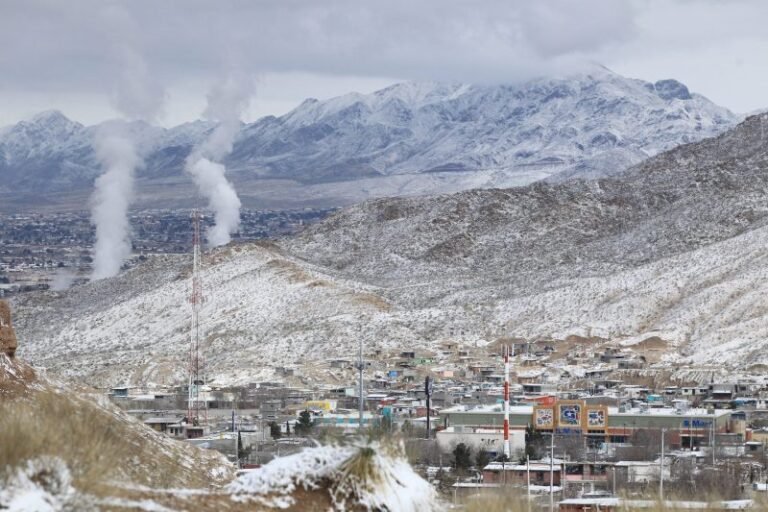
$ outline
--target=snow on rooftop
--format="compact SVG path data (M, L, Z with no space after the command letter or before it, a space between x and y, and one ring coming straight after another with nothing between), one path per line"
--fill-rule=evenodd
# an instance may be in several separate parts
M634 416L638 415L659 416L676 416L686 418L704 416L715 418L732 413L728 410L715 410L711 412L703 408L692 408L679 412L674 408L665 407L644 409L634 408L629 409L624 412L620 412L618 407L608 407L608 412L610 416Z
M618 498L610 497L605 497L603 498L579 498L567 499L559 502L559 504L563 505L579 505L588 506L592 505L618 507L622 501Z
M451 413L462 412L482 414L485 413L503 413L501 406L497 404L489 404L487 405L479 405L471 407L464 405L459 405L448 408L442 410L443 413ZM509 408L510 414L532 414L533 410L533 406L510 406Z
M486 471L524 471L528 470L533 471L548 471L559 472L561 468L558 464L550 466L549 462L545 464L540 462L534 463L530 463L530 465L498 462L491 462L483 468Z

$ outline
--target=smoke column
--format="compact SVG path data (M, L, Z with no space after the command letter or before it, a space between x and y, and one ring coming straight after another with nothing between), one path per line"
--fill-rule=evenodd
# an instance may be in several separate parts
M94 248L93 273L91 279L95 280L114 276L118 274L123 262L127 260L131 252L130 227L127 213L133 194L133 178L134 170L140 161L131 140L123 136L108 135L97 137L96 144L97 157L107 171L95 181L95 190L93 196L92 220L96 227L96 240Z
M91 219L96 229L96 241L94 247L92 280L112 277L118 274L123 263L130 257L132 245L128 212L133 196L134 170L144 162L137 150L136 142L120 124L113 123L101 128L93 141L97 158L104 170L103 174L97 178L91 201ZM163 89L152 80L144 61L137 52L129 48L122 48L120 52L121 75L113 100L113 105L129 119L151 121L161 109L164 98Z
M209 200L209 208L214 211L215 225L207 233L209 245L218 246L227 244L231 239L231 235L238 230L240 221L240 209L241 203L232 185L225 176L226 167L220 162L232 151L234 140L240 128L240 116L247 109L253 88L253 81L247 77L231 75L224 81L216 85L207 96L208 104L203 117L220 122L205 142L201 145L188 157L185 168L193 179L201 195Z

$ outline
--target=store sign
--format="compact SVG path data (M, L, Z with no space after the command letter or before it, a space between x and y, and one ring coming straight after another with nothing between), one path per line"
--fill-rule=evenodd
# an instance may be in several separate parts
M534 425L536 429L550 429L554 428L554 413L553 408L549 407L536 407L534 410Z
M603 405L588 405L582 400L564 400L555 402L552 406L546 405L539 405L534 407L533 420L533 426L537 429L574 432L590 430L608 430L608 408Z
M588 429L603 429L607 427L607 423L606 412L604 409L588 409L587 416L587 425Z
M710 421L698 419L683 419L683 428L712 428L712 422Z
M558 418L558 425L561 427L581 427L581 420L582 408L580 404L570 403L565 404L558 404L559 413Z

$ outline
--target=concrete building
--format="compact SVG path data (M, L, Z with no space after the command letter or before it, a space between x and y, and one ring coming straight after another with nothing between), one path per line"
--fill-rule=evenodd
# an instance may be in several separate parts
M455 446L462 443L472 448L474 454L482 448L492 454L497 455L503 453L503 433L501 429L470 426L452 426L437 432L436 437L438 445L443 452L451 452ZM525 447L525 434L524 430L515 430L510 432L510 449L512 454L516 454L524 451Z
M540 486L550 486L550 475L552 478L552 484L559 487L561 480L561 461L553 460L554 464L544 463L539 461L528 464L505 463L499 462L492 462L483 468L483 483L492 483L506 485L526 485L530 476L530 484Z
M529 425L545 434L553 432L557 434L579 434L586 437L589 443L599 445L605 442L620 443L628 442L636 431L666 429L671 447L695 448L708 443L713 431L718 434L732 432L731 411L723 410L658 407L654 408L648 407L628 408L589 404L583 400L559 400L550 405L521 406L510 407L510 431L523 431ZM472 407L457 406L442 410L440 414L446 427L481 427L501 430L503 422L503 413L500 405Z

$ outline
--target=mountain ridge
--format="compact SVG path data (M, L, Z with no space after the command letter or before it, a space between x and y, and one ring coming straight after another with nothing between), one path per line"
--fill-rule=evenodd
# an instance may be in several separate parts
M227 163L229 173L248 206L274 198L345 205L372 197L430 194L476 188L510 187L548 178L595 177L619 172L644 158L677 145L715 135L737 123L738 116L700 96L673 79L653 83L623 77L602 68L564 78L543 78L515 85L483 85L405 82L368 94L351 93L323 101L308 99L281 117L268 116L242 127ZM89 127L67 120L62 114L49 112L0 131L0 174L6 194L87 192L100 171L91 143L101 128L116 124L133 133L147 164L137 173L139 203L147 187L162 187L159 196L185 200L171 185L187 182L182 165L191 148L206 136L215 124L199 121L167 129L134 122L113 121Z

